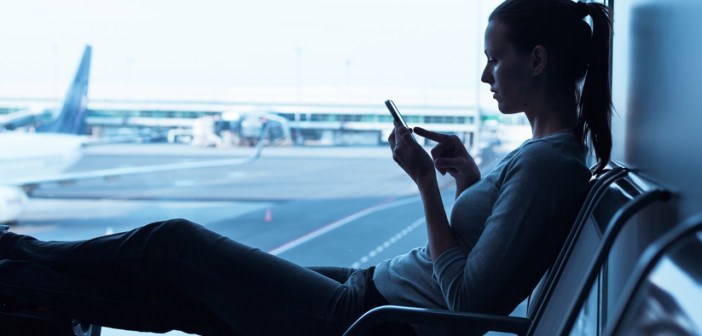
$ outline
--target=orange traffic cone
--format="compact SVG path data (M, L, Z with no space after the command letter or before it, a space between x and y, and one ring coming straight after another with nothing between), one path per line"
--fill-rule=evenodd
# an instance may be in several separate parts
M272 212L270 208L267 208L265 214L264 218L265 222L271 222L272 220Z

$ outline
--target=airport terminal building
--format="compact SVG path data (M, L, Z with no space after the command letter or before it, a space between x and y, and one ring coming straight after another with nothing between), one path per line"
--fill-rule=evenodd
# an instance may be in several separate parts
M184 100L155 100L91 99L88 105L88 116L87 121L89 133L95 136L141 136L145 141L194 142L208 146L215 145L202 138L214 134L222 141L234 141L233 145L246 144L257 138L263 123L270 123L272 135L283 143L299 145L334 146L371 146L385 144L393 126L391 117L381 100L376 104L362 103L260 102ZM400 105L400 109L408 124L459 136L469 147L476 143L480 126L480 114L476 106L466 104L436 105L416 103ZM46 99L5 99L0 99L0 112L8 113L43 104L47 106L51 102ZM44 108L36 113L44 118L50 118L51 108Z

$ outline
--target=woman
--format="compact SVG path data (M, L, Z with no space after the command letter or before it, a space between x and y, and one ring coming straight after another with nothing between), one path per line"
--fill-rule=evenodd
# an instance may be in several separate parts
M502 113L526 113L534 136L508 155L484 178L458 138L415 128L416 134L438 142L430 157L414 140L409 129L397 125L388 140L395 160L418 185L425 211L429 244L365 270L338 268L304 268L240 244L182 219L153 223L136 230L79 242L42 242L30 237L8 233L0 236L0 291L4 297L24 304L39 305L96 324L136 330L163 331L175 329L208 335L333 335L342 333L356 318L369 309L386 303L455 310L507 314L529 294L558 252L574 218L591 173L584 164L588 137L598 161L595 171L600 172L609 161L611 98L608 80L611 25L603 5L576 3L567 0L507 0L492 12L485 34L487 64L481 78L491 89ZM458 194L450 216L444 211L434 170L454 176ZM590 15L594 31L583 19Z

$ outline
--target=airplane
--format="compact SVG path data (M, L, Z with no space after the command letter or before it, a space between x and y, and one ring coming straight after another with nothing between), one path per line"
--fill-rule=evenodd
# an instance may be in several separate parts
M15 130L29 125L36 124L39 118L45 113L46 109L43 107L37 106L33 106L23 110L10 113L2 115L0 115L0 130Z
M29 198L28 194L42 184L74 181L95 178L108 178L126 175L151 173L178 170L243 165L255 161L260 155L264 141L259 141L252 154L246 157L134 167L126 167L71 173L65 172L81 158L85 147L110 143L109 139L105 140L95 140L85 135L88 97L88 87L92 49L88 44L83 54L76 74L64 100L63 106L55 119L44 124L37 125L34 132L0 130L0 205L0 223L15 223L28 206ZM264 126L260 134L260 140L264 140L269 128Z

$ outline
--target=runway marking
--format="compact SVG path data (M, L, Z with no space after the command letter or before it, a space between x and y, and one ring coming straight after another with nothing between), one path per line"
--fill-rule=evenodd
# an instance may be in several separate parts
M178 180L174 182L173 181L173 186L176 187L186 187L195 185L197 181L193 180Z
M389 247L397 242L411 232L425 223L424 217L418 219L414 222L408 226L386 241L379 245L357 261L352 264L350 268L360 268L361 265L369 261L373 258Z
M278 255L300 245L305 243L326 233L350 223L363 217L379 211L392 208L419 201L418 197L413 197L393 202L381 204L373 206L355 213L317 229L304 235L268 251L269 254Z
M158 196L165 194L169 194L179 189L184 188L196 187L199 188L214 185L219 185L225 183L231 183L242 178L244 176L260 178L270 174L270 171L265 170L263 171L258 171L254 173L244 173L244 175L233 172L226 174L229 176L215 179L191 180L178 180L168 186L161 188L152 188L145 191L127 193L122 195L104 198L110 200L119 200L140 197Z

